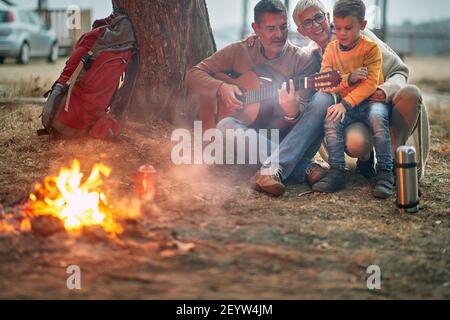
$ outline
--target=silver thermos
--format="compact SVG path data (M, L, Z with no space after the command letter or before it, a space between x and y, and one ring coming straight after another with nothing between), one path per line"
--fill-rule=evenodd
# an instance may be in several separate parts
M397 196L397 206L400 210L401 213L414 213L418 212L420 199L419 198L418 180L417 171L417 159L414 147L405 146L401 146L397 149L396 158L396 174Z

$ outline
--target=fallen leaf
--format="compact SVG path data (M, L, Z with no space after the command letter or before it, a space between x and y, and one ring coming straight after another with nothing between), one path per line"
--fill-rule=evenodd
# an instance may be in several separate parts
M202 194L198 194L200 195L194 195L193 197L201 202L205 202L205 199L204 199Z
M183 252L187 252L191 251L195 248L195 244L193 243L186 243L176 240L173 241L179 250Z

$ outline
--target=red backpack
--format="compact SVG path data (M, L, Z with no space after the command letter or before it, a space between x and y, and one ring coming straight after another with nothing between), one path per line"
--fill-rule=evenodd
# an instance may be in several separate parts
M78 137L86 135L101 139L116 138L120 133L120 125L117 119L129 106L139 67L137 44L131 22L127 16L120 14L114 14L107 18L95 21L93 25L93 30L83 35L78 41L74 51L68 60L61 75L52 88L46 95L47 99L42 114L42 123L45 129L37 131L40 135L56 133L68 137Z

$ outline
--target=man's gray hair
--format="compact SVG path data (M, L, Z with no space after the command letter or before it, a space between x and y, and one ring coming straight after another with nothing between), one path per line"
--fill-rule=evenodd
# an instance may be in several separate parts
M302 25L301 24L301 20L300 22L299 16L302 12L312 7L316 7L324 13L328 12L327 11L324 4L319 0L299 0L294 10L293 15L293 19L297 25L298 26Z

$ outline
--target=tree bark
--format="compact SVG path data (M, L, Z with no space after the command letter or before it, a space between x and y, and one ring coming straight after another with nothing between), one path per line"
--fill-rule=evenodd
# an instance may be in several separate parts
M191 67L216 51L216 47L210 26L208 13L205 0L112 0L114 9L126 14L132 19L139 47L140 65L140 72L135 93L133 98L131 115L141 120L149 120L160 117L173 123L194 118L196 112L192 98L187 97L187 90L184 82L185 74Z

